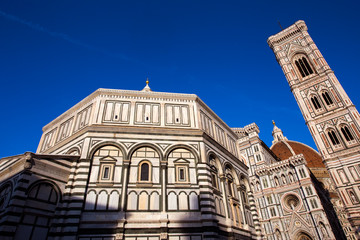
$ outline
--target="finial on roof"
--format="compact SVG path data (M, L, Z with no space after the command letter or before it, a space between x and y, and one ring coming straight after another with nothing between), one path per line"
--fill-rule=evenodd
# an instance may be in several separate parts
M272 121L273 125L274 125L272 133L274 140L273 139L272 144L274 144L279 141L284 140L286 141L287 139L283 134L282 130L275 125L275 121L273 119Z
M146 85L142 91L144 91L148 92L152 91L149 86L148 83L149 85L149 81L148 76L146 80Z

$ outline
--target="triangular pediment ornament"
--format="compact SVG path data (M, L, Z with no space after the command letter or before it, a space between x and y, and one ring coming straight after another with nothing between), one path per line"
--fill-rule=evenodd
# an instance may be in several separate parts
M293 55L294 53L303 51L303 47L297 42L295 41L291 43L287 52L287 56Z
M177 159L173 162L177 164L183 163L184 164L188 164L191 162L187 160L182 158L178 158L180 159Z
M171 144L157 144L164 150Z
M196 144L190 144L190 146L191 146L197 150L198 150L198 145Z
M289 228L287 229L289 233L292 233L298 229L301 228L309 229L311 227L309 223L302 217L296 212L294 211L291 217L290 224L289 223Z
M112 162L116 161L116 159L110 156L107 156L102 158L101 157L100 161Z
M91 145L92 146L93 146L102 141L103 140L92 140Z
M127 149L128 149L136 143L134 142L122 142L125 146Z

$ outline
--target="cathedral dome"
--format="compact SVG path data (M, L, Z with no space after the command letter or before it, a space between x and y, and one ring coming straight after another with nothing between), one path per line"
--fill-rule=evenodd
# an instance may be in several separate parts
M303 154L307 162L307 166L310 168L325 168L325 166L319 153L310 147L302 143L294 141L286 140L281 140L272 145L270 149L274 152L274 154L280 158L281 160L285 160L292 156L299 154Z
M319 153L315 150L309 146L299 142L293 141L288 140L283 134L282 130L276 126L274 120L273 122L274 126L272 134L274 139L270 148L276 156L280 158L281 160L285 160L292 156L299 154L303 154L307 162L308 168L326 168Z

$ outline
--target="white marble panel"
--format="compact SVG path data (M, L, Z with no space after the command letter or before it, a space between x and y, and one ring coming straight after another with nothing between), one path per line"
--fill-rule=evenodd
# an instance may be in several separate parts
M179 209L177 207L177 195L173 192L171 192L168 196L168 210L175 210Z

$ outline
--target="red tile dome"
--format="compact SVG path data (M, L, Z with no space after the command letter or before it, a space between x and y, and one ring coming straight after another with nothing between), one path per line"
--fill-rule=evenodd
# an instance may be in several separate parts
M310 168L325 168L325 166L319 153L312 148L302 143L293 141L285 140L281 140L272 145L270 149L272 150L274 154L280 158L281 160L285 160L292 156L299 154L303 154L307 162L307 166Z

